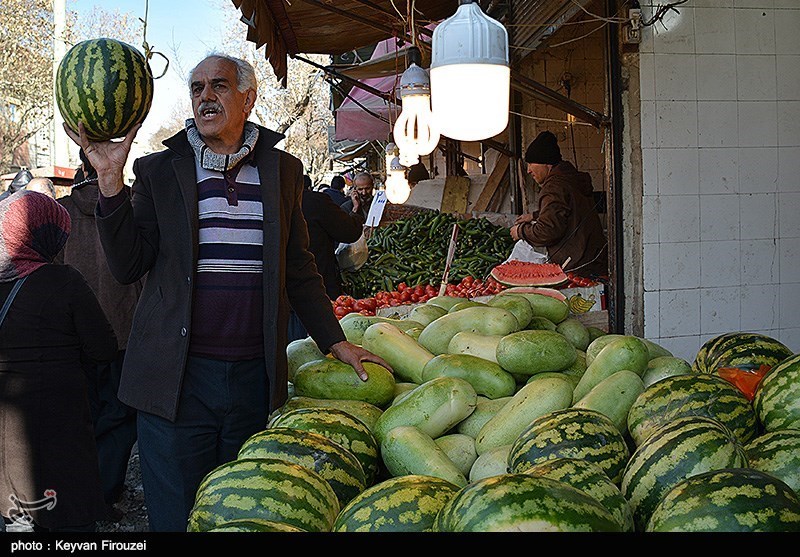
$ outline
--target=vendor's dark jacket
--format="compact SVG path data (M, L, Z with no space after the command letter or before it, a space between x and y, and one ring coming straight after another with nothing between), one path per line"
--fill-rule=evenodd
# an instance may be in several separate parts
M607 242L595 204L590 174L578 171L569 161L563 161L554 167L541 185L539 196L538 213L534 222L525 224L519 228L520 237L533 246L546 247L550 260L563 266L565 271L573 270L582 276L599 275L606 275L608 267ZM570 261L565 267L564 264L569 257Z
M335 254L335 250L339 243L352 243L359 239L363 231L364 219L360 213L349 213L335 203L327 194L309 190L304 190L302 200L302 210L307 223L310 241L309 249L314 255L316 265L324 281L328 297L334 301L342 292L341 277Z
M111 213L97 218L98 231L112 272L121 283L132 283L148 275L133 321L119 391L121 401L139 410L175 421L189 345L193 293L198 247L198 201L194 153L185 134L185 130L164 141L167 149L136 160L133 166L135 177L131 197ZM308 247L308 232L302 212L303 168L299 159L273 147L284 136L259 126L259 137L253 152L261 183L263 210L263 330L264 352L270 388L270 412L287 401L286 331L290 304L322 351L327 353L333 344L345 340Z

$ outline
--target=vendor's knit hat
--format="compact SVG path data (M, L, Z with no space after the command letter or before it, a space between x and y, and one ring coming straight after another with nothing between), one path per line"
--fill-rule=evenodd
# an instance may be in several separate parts
M21 190L4 199L0 204L0 282L7 282L26 276L47 263L51 263L64 246L69 235L71 224L69 213L60 203L47 195L35 191Z
M551 131L543 131L531 142L526 151L525 158L525 163L533 163L555 165L562 161L561 154L556 137Z

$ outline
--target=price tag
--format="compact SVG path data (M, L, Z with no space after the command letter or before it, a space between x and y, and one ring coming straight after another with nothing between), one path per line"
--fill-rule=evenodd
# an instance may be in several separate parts
M380 223L387 200L385 193L385 190L376 190L366 219L365 225L369 227L377 227Z

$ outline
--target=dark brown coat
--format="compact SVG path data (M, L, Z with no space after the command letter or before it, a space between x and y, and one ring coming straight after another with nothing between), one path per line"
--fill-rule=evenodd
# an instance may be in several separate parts
M130 332L134 311L144 285L144 279L130 284L121 284L112 275L100 242L95 219L95 212L98 196L98 187L96 183L88 183L72 189L70 195L57 199L69 212L71 219L71 232L66 244L59 257L65 263L71 265L80 271L95 293L114 330L118 340L120 350L125 350Z
M519 229L520 237L533 246L546 247L549 259L563 266L565 271L574 271L581 276L606 275L608 271L607 241L595 205L590 177L588 173L577 171L571 163L563 161L554 167L541 185L538 210L535 222L523 224ZM564 262L569 258L569 263L564 267Z
M164 142L168 149L136 160L134 164L135 181L130 202L126 201L111 214L97 217L98 230L112 272L119 282L131 283L148 276L135 314L125 359L119 393L120 400L132 407L171 420L175 420L189 344L193 287L198 251L198 203L194 153L183 130ZM254 153L260 177L263 206L263 305L264 309L263 334L272 410L284 403L288 395L286 351L289 302L323 352L337 342L345 340L308 247L309 237L301 206L303 166L298 159L273 147L283 136L260 126Z
M36 523L47 528L78 526L104 519L105 513L97 456L82 359L105 364L117 356L117 343L113 331L92 290L79 272L70 266L50 264L42 267L31 274L18 293L0 329L0 514L9 517L12 495L23 501L30 502L42 499L45 490L55 490L56 498L54 508L28 511ZM0 283L0 301L6 299L14 283Z

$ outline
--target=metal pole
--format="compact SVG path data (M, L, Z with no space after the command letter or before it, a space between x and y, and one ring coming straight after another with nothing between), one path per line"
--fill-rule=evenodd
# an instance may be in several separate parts
M53 111L52 128L50 140L51 150L50 162L52 166L69 166L69 139L63 129L63 119L57 106L55 94L55 80L58 66L66 51L66 45L64 40L66 29L66 0L53 0L54 32L53 55L53 92L52 101Z

